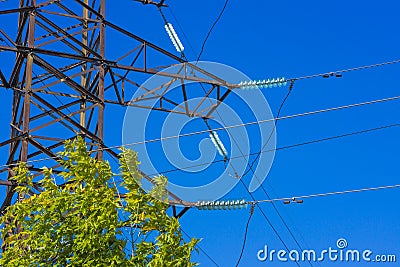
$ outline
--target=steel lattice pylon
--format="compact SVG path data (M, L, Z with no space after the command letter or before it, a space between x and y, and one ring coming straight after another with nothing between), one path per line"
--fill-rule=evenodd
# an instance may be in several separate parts
M14 9L0 10L0 19L15 19L17 23L17 31L13 34L9 33L10 29L0 28L0 54L13 55L13 65L1 63L0 68L0 87L7 88L13 95L10 138L0 143L0 147L9 145L9 155L4 168L0 169L0 173L8 172L8 180L0 180L0 184L7 186L7 194L1 206L1 210L12 204L15 184L13 185L11 165L20 162L28 162L29 169L37 176L41 176L41 166L50 166L56 173L60 166L56 163L57 155L65 140L83 136L90 147L95 150L98 158L103 158L104 149L113 157L117 158L118 154L104 143L104 120L105 108L109 105L129 106L177 113L186 116L209 117L218 106L229 94L234 86L152 43L145 40L105 19L106 0L45 1L29 0L20 0L19 6ZM184 82L188 80L198 82L209 88L204 92L204 100L215 92L218 101L201 110L191 109L186 105L179 111L177 102L167 97L168 83L158 88L150 90L135 99L127 100L127 92L137 90L140 86L137 75L152 75L158 73L169 78L171 82L182 81L181 97L186 100L187 94ZM115 51L107 51L106 36L110 32L117 34L122 42L128 42L131 48L121 53L119 57L107 58L107 54L115 54ZM166 67L183 63L185 71L174 74L158 72ZM159 99L157 106L145 106L148 97ZM171 194L171 203L184 203L177 197ZM178 213L174 207L174 215L180 217L187 209ZM31 163L44 158L52 158L36 163ZM143 173L144 178L150 179Z

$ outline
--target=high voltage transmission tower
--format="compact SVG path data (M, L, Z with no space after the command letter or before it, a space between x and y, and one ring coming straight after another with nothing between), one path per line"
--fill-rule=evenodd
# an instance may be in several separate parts
M0 173L7 173L8 179L1 180L0 184L7 187L7 193L1 204L1 212L15 200L12 167L19 162L28 162L28 167L35 177L40 177L42 166L52 167L55 173L60 171L57 152L61 150L64 142L82 136L98 158L102 159L107 152L111 157L119 158L115 149L109 149L103 140L108 131L104 126L105 114L109 105L144 108L167 112L172 112L186 116L208 118L229 94L234 87L223 80L127 30L112 23L106 19L106 0L77 0L73 1L35 0L20 0L19 5L12 9L0 10L0 21L8 21L0 25L0 86L12 95L11 125L10 139L0 142L0 148L8 145L9 149L7 160L1 164ZM166 67L177 64L184 64L180 72L174 73L162 72L158 74L167 77L170 81L157 88L148 91L132 100L128 100L140 86L140 77L153 75ZM209 107L200 110L177 104L187 100L188 93L185 87L185 81L201 82L207 89L202 97L205 99L215 93L217 102L201 101ZM116 52L109 49L107 36L117 37L119 43L129 44L129 50ZM179 99L171 99L166 95L172 82L180 82L181 86ZM171 193L170 197L174 215L179 217L185 213L187 208L178 211L174 205L183 204L183 200ZM156 106L145 105L148 98L158 99ZM165 5L164 2L140 1L146 4ZM41 187L36 184L34 193L40 193ZM15 22L14 30L9 26L9 22ZM144 178L151 180L146 174L142 173ZM4 57L13 62L8 64Z

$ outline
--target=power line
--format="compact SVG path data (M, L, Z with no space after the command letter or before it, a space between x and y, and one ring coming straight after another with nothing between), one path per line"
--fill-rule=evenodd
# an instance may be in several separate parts
M197 54L194 49L192 45L184 31L183 28L180 23L172 9L170 5L168 5L168 9L176 22L179 28L187 42L193 53L195 55Z
M286 204L293 202L300 201L297 203L304 203L303 200L306 199L317 198L322 197L342 195L355 193L359 193L373 191L377 191L389 189L396 189L400 188L400 184L396 184L392 185L382 186L376 187L372 187L357 189L338 191L323 193L319 193L306 195L302 195L290 197L283 197L271 199L265 199L248 201L243 204L260 206L258 204L266 203L283 202ZM188 202L186 207L201 207L199 202ZM208 205L211 207L215 206L216 201L209 201Z
M400 63L400 59L397 60L389 61L378 63L356 67L345 69L334 71L321 73L293 78L287 79L287 81L295 80L301 80L319 77L323 77L325 78L339 74L355 71L367 69L389 65Z
M273 225L272 223L263 210L260 206L261 205L256 205L259 210L266 221L273 231L285 248L285 249L289 250L288 246L286 244L279 233ZM257 204L255 199L252 193L251 194L249 190L247 187L244 183L242 179L240 179L240 181L243 186L252 199L255 204ZM299 267L300 267L299 263L297 261L296 264Z
M164 22L165 26L165 28L173 44L178 52L180 52L182 58L183 58L187 61L188 61L184 53L184 48L175 31L173 28L172 24L169 23L166 18L161 8L161 6L159 6L158 9L161 16Z
M249 201L248 204L270 203L275 202L281 202L287 200L297 200L314 198L321 197L340 195L355 193L365 192L372 191L376 191L388 189L395 189L400 188L400 184L397 184L393 185L383 186L357 189L331 192L314 194L305 195L292 197L281 198L269 199L253 201Z
M212 32L212 31L222 16L225 11L226 8L229 1L230 0L226 0L223 7L220 12L220 13L212 25L207 34L205 39L204 40L199 54L196 61L197 62L199 61L201 57L205 47L206 43Z
M261 148L255 159L253 160L251 164L247 164L249 168L248 170L244 172L244 174L240 177L243 177L252 170L252 168L258 159L261 154L262 151L268 144L276 130L277 124L279 120L280 114L284 105L286 102L292 91L294 85L294 81L291 81L287 94L283 100L278 110L276 118L274 121L274 126L268 138ZM261 185L262 186L261 182L259 181L258 181ZM263 187L263 189L265 193L265 189Z
M303 251L303 249L302 247L295 236L294 236L293 232L290 228L289 226L284 219L280 212L273 201L271 204L273 208L277 214L279 218L282 222L284 226L289 233L292 238L301 251ZM270 195L268 193L263 185L261 183L261 187L263 191L267 197L267 199L271 199ZM251 167L250 169L254 176L258 178L255 174L253 169ZM308 258L307 260L310 265L310 266L314 266ZM272 187L271 184L270 186Z
M347 133L324 138L316 139L300 143L279 147L274 149L266 150L262 151L262 153L266 153L283 150L289 149L302 146L309 145L322 142L327 141L338 139L351 136L356 135L372 132L382 130L400 126L400 122L396 124L386 125L380 127L372 128L367 129L354 132ZM185 170L210 164L216 164L214 163L224 162L224 160L215 160L215 161L199 164L188 166L181 168L176 168L172 169L151 174L148 176L152 176L160 174L165 174L173 172ZM259 153L258 152L250 153L243 156L238 156L232 157L229 159L235 159L242 158L245 156L251 156L256 155Z
M274 149L264 150L260 153L266 153L283 150L289 149L302 146L318 143L331 140L338 139L355 135L357 135L377 131L391 128L400 126L400 122L395 124L386 125L382 126L353 132L332 136L303 142L285 146L279 147ZM161 172L152 174L149 176L160 174L164 174L172 172L184 170L202 166L217 163L225 161L223 160L215 160L215 161L204 163L189 166L182 168L176 168ZM230 157L230 159L235 159L242 158L245 156L253 156L258 154L260 152L253 152L255 153L250 153L240 156Z
M321 77L325 78L334 77L342 77L343 74L349 72L362 70L367 69L400 63L400 59L396 60L378 63L356 67L345 69L315 74L297 77L285 79L285 78L280 79L266 80L261 81L261 80L244 81L238 84L230 84L231 89L239 88L243 90L244 89L259 89L274 86L282 86L288 82L301 80L314 78Z
M264 212L260 206L258 206L259 209L263 215L263 216L274 232L285 247L287 250L288 248L286 244ZM289 96L291 92L294 82L295 81L291 81L289 88L289 92L283 100L280 106L278 113L278 118L280 113L280 112ZM288 226L284 221L278 210L275 207L275 210L278 214L285 226L292 235L293 238L299 246L300 250L301 248L299 244L288 227ZM243 156L244 154L240 147L238 143L228 129L227 132L229 136L230 136L242 155ZM254 197L245 184L244 185L243 179L240 179L241 183L253 200L254 200ZM223 118L220 114L217 108L215 111L217 115L223 124L225 127L225 123ZM274 127L271 132L269 137L267 141L267 143L269 142L275 130L275 127ZM231 161L228 161L228 164L231 166L235 173L237 173ZM261 183L260 183L263 190L266 194L268 198L269 197L266 191ZM202 89L203 89L204 93L206 93L206 91L202 84L200 83ZM250 165L250 168L253 172L257 179L259 181L258 177L256 175ZM210 128L206 120L204 121L207 125L210 130ZM249 166L249 162L246 162L248 166ZM246 233L245 237L247 235L247 231L246 229ZM276 122L275 120L275 124L274 126L276 126ZM253 205L251 209L254 209ZM241 256L240 257L238 263L239 263ZM244 250L244 246L243 244L243 248ZM309 262L311 266L312 266L310 262ZM209 101L211 102L210 98ZM249 221L250 223L250 218Z
M249 166L248 170L243 173L240 178L241 179L245 176L251 171L260 184L260 186L263 191L269 200L270 199L271 199L269 195L255 173L253 169L254 164L256 163L261 154L263 150L268 144L270 140L276 129L277 124L279 120L280 113L284 104L289 96L292 90L294 83L295 80L291 80L291 84L290 84L288 93L279 107L274 126L267 140L263 145L259 152L257 154L256 152L256 157L252 162L251 164L247 163L248 167ZM290 228L287 224L278 210L274 202L270 202L272 205L278 216L301 251L303 249L302 248L297 240L294 235ZM328 76L323 74L322 73L322 77L329 77L335 75L336 77L340 77L338 73L330 73ZM307 262L311 265L309 266L313 266L311 262L309 261ZM359 69L354 69L352 70L357 70L362 68L357 68ZM247 233L247 226L246 228L246 235ZM241 257L241 256L240 257L238 263L238 265ZM243 248L244 250L244 246L243 244ZM251 216L249 219L250 220ZM242 252L243 254L243 249Z
M309 143L319 142L323 140L329 140L337 137L329 137L331 138L326 138L315 141L306 142L305 144L311 144ZM392 127L393 125L389 126L386 126L372 129L372 130L381 129L389 127ZM372 131L370 130L362 130L364 131L355 132L357 133L361 133L369 131ZM350 133L352 134L347 134L339 136L340 137L356 134L354 133ZM297 144L295 145L288 146L285 148L291 147L300 146ZM270 202L268 201L262 201L265 202ZM397 124L396 126L398 126Z
M262 215L275 234L281 242L286 249L289 249L285 242L270 220L268 218L262 208L258 205L257 206L257 207L260 211ZM240 181L243 186L252 199L254 202L255 200L255 198L248 188L245 184L242 178ZM235 173L237 173L231 161L228 161L228 164L231 166ZM243 154L235 139L232 137L233 140L238 147L241 152L242 156ZM219 111L216 111L222 122L224 123L222 118L218 112ZM246 239L247 233L247 229L246 232L245 237ZM254 209L253 205L252 204L252 209ZM299 267L300 267L298 263L296 263ZM228 134L230 134L229 131L228 129ZM250 221L250 217L248 222L249 223ZM248 223L246 227L247 228L248 227ZM239 262L241 257L240 255ZM243 244L243 248L244 250L244 246Z
M281 242L286 249L289 249L285 242L279 233L268 218L262 208L258 205L257 206L258 208L268 224ZM252 199L254 202L255 200L255 198L243 181L243 179L240 179L240 181L243 186ZM223 124L224 122L224 121L221 115L219 113L217 109L216 112L220 119ZM228 164L231 166L235 173L237 173L231 161L228 161ZM232 139L238 147L240 151L241 151L239 146L235 139L232 137ZM228 129L227 131L230 136L231 136L231 135ZM245 238L247 235L247 229L246 231ZM298 263L296 263L299 267L300 267ZM202 87L203 89L204 91L204 87ZM252 209L254 208L252 205ZM243 155L242 151L241 154Z
M217 19L217 20L214 24L210 30L210 31L207 36L203 44L201 52L199 55L198 61L200 57L206 42L211 32L215 25L222 15L228 2L228 0L225 3L223 10L222 9L221 13ZM250 170L251 169L255 161L253 161L252 165L250 166ZM263 145L263 147L260 151L259 153L260 153L261 153L263 148L265 147ZM275 125L276 127L277 118L275 121ZM98 150L102 150L104 149L100 149ZM259 154L257 154L259 155L261 154ZM279 118L279 115L278 116ZM258 156L257 157L258 159ZM247 232L247 229L246 230Z
M236 267L238 267L239 264L242 258L242 256L244 252L246 242L247 238L248 228L252 217L254 213L254 203L251 207L249 216L248 220L246 224L244 238L242 245L242 247L240 255L236 264Z
M286 222L288 219L294 229L295 232L299 235L302 240L304 245L309 248L309 244L308 246L307 242L304 237L296 226L295 222L294 224L292 219L289 215L289 217L286 217L286 221L283 223L287 224ZM294 236L291 230L288 230L291 235L300 249L300 250L304 250L300 247L300 245L294 237ZM269 180L266 180L268 184L269 184L272 191L277 195L274 189L268 181ZM277 210L275 203L271 203L274 208L275 209ZM307 258L308 263L312 266L313 266L310 260L308 259ZM317 265L320 267L322 266L320 264L317 260ZM280 217L281 215L279 211L278 210L277 212ZM271 199L270 195L269 197L268 195L268 199Z
M280 78L269 80L259 80L243 81L238 84L230 84L230 88L233 89L238 88L243 90L246 89L260 89L265 88L280 87L284 86L288 82L301 80L314 78L321 77L325 78L334 77L342 77L343 74L349 72L362 70L367 69L400 63L400 59L396 60L378 63L356 67L345 69L309 75L285 79L287 78Z
M198 244L196 244L196 247L205 254L208 259L216 265L214 266L220 267L220 266L206 251ZM180 230L190 239L192 239L192 237L191 237L184 231L182 227L180 227Z
M261 207L257 205L258 208L268 224L286 249L288 249L288 247L283 239L272 223L268 218L265 213ZM245 244L247 235L247 230L251 217L251 215L246 226L245 236L244 243L242 247L242 251L239 259L237 264L239 264L241 258L243 254ZM233 141L238 148L242 156L242 158L244 154L235 138L231 135L229 130L227 130L228 133L231 137ZM245 184L242 178L240 181L243 186L247 192L253 200L254 201L255 199L253 195ZM289 89L288 95L283 100L279 110L280 113L280 111L287 99L289 95L291 90L290 91ZM216 113L220 119L223 124L225 124L224 120L223 119L218 110L216 110ZM233 169L235 173L237 173L231 161L228 161L228 163ZM286 227L288 227L286 223L284 222L277 209L276 210L276 211L282 220ZM271 133L267 142L269 141L272 136L273 132L275 128L274 128ZM254 205L252 205L251 209L251 213L255 212L254 211ZM293 82L291 82L291 84L290 89L292 88L293 84ZM202 85L203 91L205 91L204 87ZM297 240L295 239L296 243L298 244ZM295 264L299 266L300 267L298 263ZM254 172L253 172L255 176L256 176ZM264 191L266 193L265 188ZM289 228L289 232L291 232ZM263 188L262 184L261 187ZM247 165L249 165L248 162ZM269 198L268 194L267 195Z
M319 73L315 74L285 79L285 78L259 81L255 80L249 81L244 81L238 84L231 84L232 89L236 88L245 89L258 89L265 88L275 86L279 86L280 87L284 85L288 82L309 79L320 77L326 78L333 77L342 77L343 74L349 72L362 70L385 66L388 65L392 65L400 63L400 59L389 61L367 65L345 69Z
M260 153L266 153L283 150L312 144L331 140L338 139L350 136L362 134L391 128L400 126L400 122L395 124L385 125L383 126L357 131L329 137L317 139L285 146L280 147L273 149L265 150ZM186 166L187 167L176 168L156 173L152 174L149 174L149 176L160 174L165 174L177 171L180 171L197 167L200 167L205 165L219 163L225 160L215 160L213 161L194 165ZM27 161L26 163L34 163L52 159L56 159L56 157L49 157L40 159ZM230 159L235 159L242 158L245 156L251 156L256 155L260 152L253 152L255 153L250 153L240 156L230 157ZM19 165L17 163L10 164L0 165L0 167L13 167ZM95 149L87 152L94 152L99 151L99 149ZM104 151L110 150L112 148L105 148ZM117 147L125 147L123 145Z
M267 222L276 235L282 243L287 250L289 248L288 247L285 242L266 215L263 210L260 206L257 206L260 211ZM244 154L240 148L239 144L236 140L231 134L229 130L227 130L228 135L230 136L242 155ZM240 181L243 186L252 199L255 200L254 196L253 195L249 190L245 184L244 185L243 179L240 179ZM220 114L217 108L215 111L217 115L223 124L225 127L225 123L223 118ZM232 168L235 173L237 173L237 172L233 165L231 161L228 161L228 163ZM281 107L282 107L289 95L287 95L284 99L281 105ZM202 84L200 83L201 87L206 94L206 91ZM291 82L291 87L293 86L293 82ZM205 122L208 126L206 119ZM273 131L270 136L271 137L273 133ZM247 231L246 230L246 234L245 237L247 235ZM298 263L296 263L299 267L300 267ZM287 226L285 222L284 224ZM209 101L211 102L210 98ZM254 209L254 207L251 208ZM283 221L282 217L281 218ZM244 250L244 245L243 248Z
M201 51L198 57L197 62L198 62L200 58L204 48L206 42L212 30L222 15L225 9L228 2L228 0L227 0L219 16L211 28L205 40L204 41ZM285 243L268 218L261 208L261 207L258 206L262 214L270 226L273 230L284 246L288 249L287 245ZM293 86L294 81L292 81L289 88L289 92L288 94L284 99L279 110L278 115L280 111L289 95L291 90ZM239 180L243 183L242 184L253 200L254 200L254 198L252 194L248 189L244 183L243 180ZM230 134L228 129L227 131L229 135L230 135L243 156L243 152L241 151L240 147L234 138ZM222 117L219 113L217 109L216 112L221 121L225 124ZM162 9L159 9L163 18L165 23L167 23L166 19L161 10ZM274 128L269 137L267 142L270 140L274 132L275 128L274 126ZM242 252L238 262L239 265L239 263L243 253L244 247L245 244L243 244ZM203 85L200 82L200 85L204 92L207 93ZM227 162L232 167L236 174L236 171L234 167L231 162ZM208 130L211 131L211 130L206 120L204 120L207 126L208 126ZM245 240L246 240L248 224L247 223L246 229ZM254 210L254 206L252 206L252 209L251 214L252 214ZM182 57L186 58L183 52L182 53ZM288 227L286 223L284 222L285 226ZM284 219L278 214L282 220ZM249 223L250 221L251 215L248 222ZM298 244L297 240L295 239L296 243ZM288 229L290 233L291 233L290 229ZM276 126L276 120L275 122L275 126ZM298 262L296 264L299 266ZM210 98L209 101L211 102ZM292 237L294 238L293 234Z
M245 123L228 126L225 126L211 129L212 131L216 131L227 130L233 128L252 125L262 123L273 122L271 121L290 119L294 118L301 117L334 111L356 107L397 100L399 100L400 96L391 97L363 102L341 106L300 113L280 117ZM104 148L95 149L88 152L94 152L102 150L102 151L114 149L124 147L128 147L136 145L149 143L161 141L171 139L201 134L210 132L208 129L199 131L171 136L142 141L126 144ZM50 159L54 159L57 157L50 157L41 159L28 161L26 163L31 163L38 162ZM6 165L0 165L0 167L5 167L14 166L17 164L10 164Z
M236 127L249 125L253 124L266 122L271 121L275 121L280 119L284 119L292 117L307 115L316 114L321 112L325 112L333 110L336 110L344 108L349 108L354 106L358 106L375 103L386 101L393 100L400 98L400 96L396 97L384 99L373 101L356 104L329 109L306 113L302 114L298 114L275 119L271 119L262 121L239 124L238 125L219 128L213 130L219 130L231 128ZM146 143L160 140L165 140L170 138L174 138L186 136L203 133L208 131L198 131L200 132L196 132L187 134L183 134L172 137L159 138L159 139L152 140L141 142L137 142L131 145L133 145L142 143ZM385 65L386 64L393 64L398 62L400 61L392 61L390 62L382 63L371 65L354 68L340 71L337 72L345 72L349 71L362 69ZM314 77L320 75L324 75L322 74L315 74L317 75L306 76L298 78L295 78L296 80ZM115 147L106 148L108 149L117 148L122 146L113 146ZM107 150L103 148L99 149L97 150ZM125 145L123 146L127 146L129 145ZM46 158L49 159L51 158Z
M397 100L399 100L400 96L391 97L363 102L346 105L318 110L300 113L268 119L238 124L227 126L222 126L217 128L213 128L209 130L204 130L170 136L135 142L122 145L108 147L90 151L93 152L100 150L105 150L119 148L124 147L128 147L142 144L158 142L160 141L177 138L190 136L207 133L211 130L212 131L217 131L226 130L239 127L246 126L256 125L256 124L272 122L306 116L329 112L332 111L336 111L351 108L380 103ZM46 159L51 159L50 157Z
M271 198L270 197L268 193L253 169L253 166L256 161L261 154L261 152L267 145L271 139L276 130L276 125L277 127L278 120L275 120L273 129L272 129L268 138L260 150L260 151L257 155L256 160L255 158L251 164L250 165L247 161L246 163L249 168L248 171L243 174L240 179L242 182L242 178L250 171L252 172L254 177L256 178L259 183L261 188L269 200ZM284 226L289 233L292 238L301 251L302 250L303 250L301 246L288 225L283 218L281 214L273 202L272 204L273 208L282 222ZM294 85L294 81L291 81L286 95L279 106L276 118L279 118L281 112L284 106L292 91ZM240 148L237 144L238 143L234 140L236 145L237 145L243 157L244 154ZM308 263L312 266L314 266L312 264L308 259Z
M268 218L262 208L258 205L257 206L258 208L268 224L286 249L289 249L285 242L279 233ZM252 199L254 202L255 200L255 198L243 181L243 179L240 179L240 181L243 186ZM231 131L227 130L228 134L233 138L232 139L238 147L241 152L242 156L243 154L243 153L238 145L238 144L233 136L231 136L230 132ZM224 121L222 117L219 113L217 109L216 112L222 123L224 124ZM232 168L235 173L237 173L231 161L228 161L228 163ZM245 236L247 236L247 229L246 232ZM300 267L298 263L296 263L299 267ZM203 90L205 90L203 86ZM252 208L253 210L253 205Z
M223 126L215 128L188 133L171 136L158 138L126 144L119 146L110 147L107 149L118 148L122 146L126 147L155 142L189 136L207 133L211 130L212 131L217 131L226 130L239 127L253 125L261 123L273 122L288 119L307 116L312 115L345 109L373 104L391 101L398 100L400 99L400 96L393 97L375 100L347 105L318 110L301 113L294 114L280 117L262 120L245 123L238 124L229 126Z

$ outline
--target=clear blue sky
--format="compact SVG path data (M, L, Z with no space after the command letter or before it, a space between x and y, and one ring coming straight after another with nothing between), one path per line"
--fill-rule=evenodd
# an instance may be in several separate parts
M394 0L380 1L278 1L236 1L231 0L223 16L210 36L201 60L224 63L241 71L253 79L263 79L283 76L289 78L400 59L398 30L400 2ZM278 151L264 186L272 198L294 196L396 184L399 184L399 172L400 126L384 130ZM302 204L285 205L277 201L276 206L285 222L302 248L320 251L331 247L336 248L336 242L340 237L347 240L349 249L371 250L376 254L397 254L397 263L366 263L362 266L397 266L400 259L400 233L398 200L399 188L380 191L308 199ZM345 105L400 95L397 80L400 64L343 74L342 78L318 78L296 82L292 93L286 102L281 115L288 115ZM400 104L399 100L281 121L277 127L277 148L313 140L396 123L400 123L399 112ZM184 230L192 236L202 238L200 245L219 266L235 266L241 250L250 209L238 211L199 211L192 208L180 221ZM167 1L183 29L181 29L168 9L164 11L168 20L173 24L185 47L187 57L194 61L198 55L191 51L189 41L197 54L204 39L225 1ZM163 22L156 8L125 0L107 2L107 16L109 20L174 53L174 49L164 30ZM266 245L271 249L284 249L283 244L256 207L249 227L246 246L240 266L297 266L292 262L260 262L256 253ZM112 109L106 116L105 128L107 145L120 145L124 110ZM259 204L289 249L300 249L270 204ZM0 101L2 108L0 140L7 139L9 131L9 115L11 108L11 92L0 90ZM264 89L263 93L275 115L287 92L286 88ZM243 186L239 184L225 198L250 198ZM193 258L203 266L216 266L201 252ZM196 147L182 147L183 153L194 159L199 156ZM326 261L312 266L352 266L356 264ZM224 165L220 164L203 175L209 177L219 174ZM182 172L171 175L175 179L192 179L191 174ZM204 125L193 123L185 131L205 130ZM267 199L265 193L260 189L253 194L256 199ZM121 44L116 40L108 43L110 49L118 49ZM164 156L155 149L154 157L162 162ZM247 186L251 178L249 175L243 178ZM161 121L155 119L154 128ZM197 174L195 179L200 179L203 174ZM306 261L299 266L310 266Z

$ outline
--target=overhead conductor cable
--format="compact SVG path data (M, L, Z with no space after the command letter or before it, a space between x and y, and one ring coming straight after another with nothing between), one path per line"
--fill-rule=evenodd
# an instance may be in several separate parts
M181 42L171 23L168 23L168 21L165 25L166 32L167 32L173 44L177 51L181 53L184 51L184 47Z

